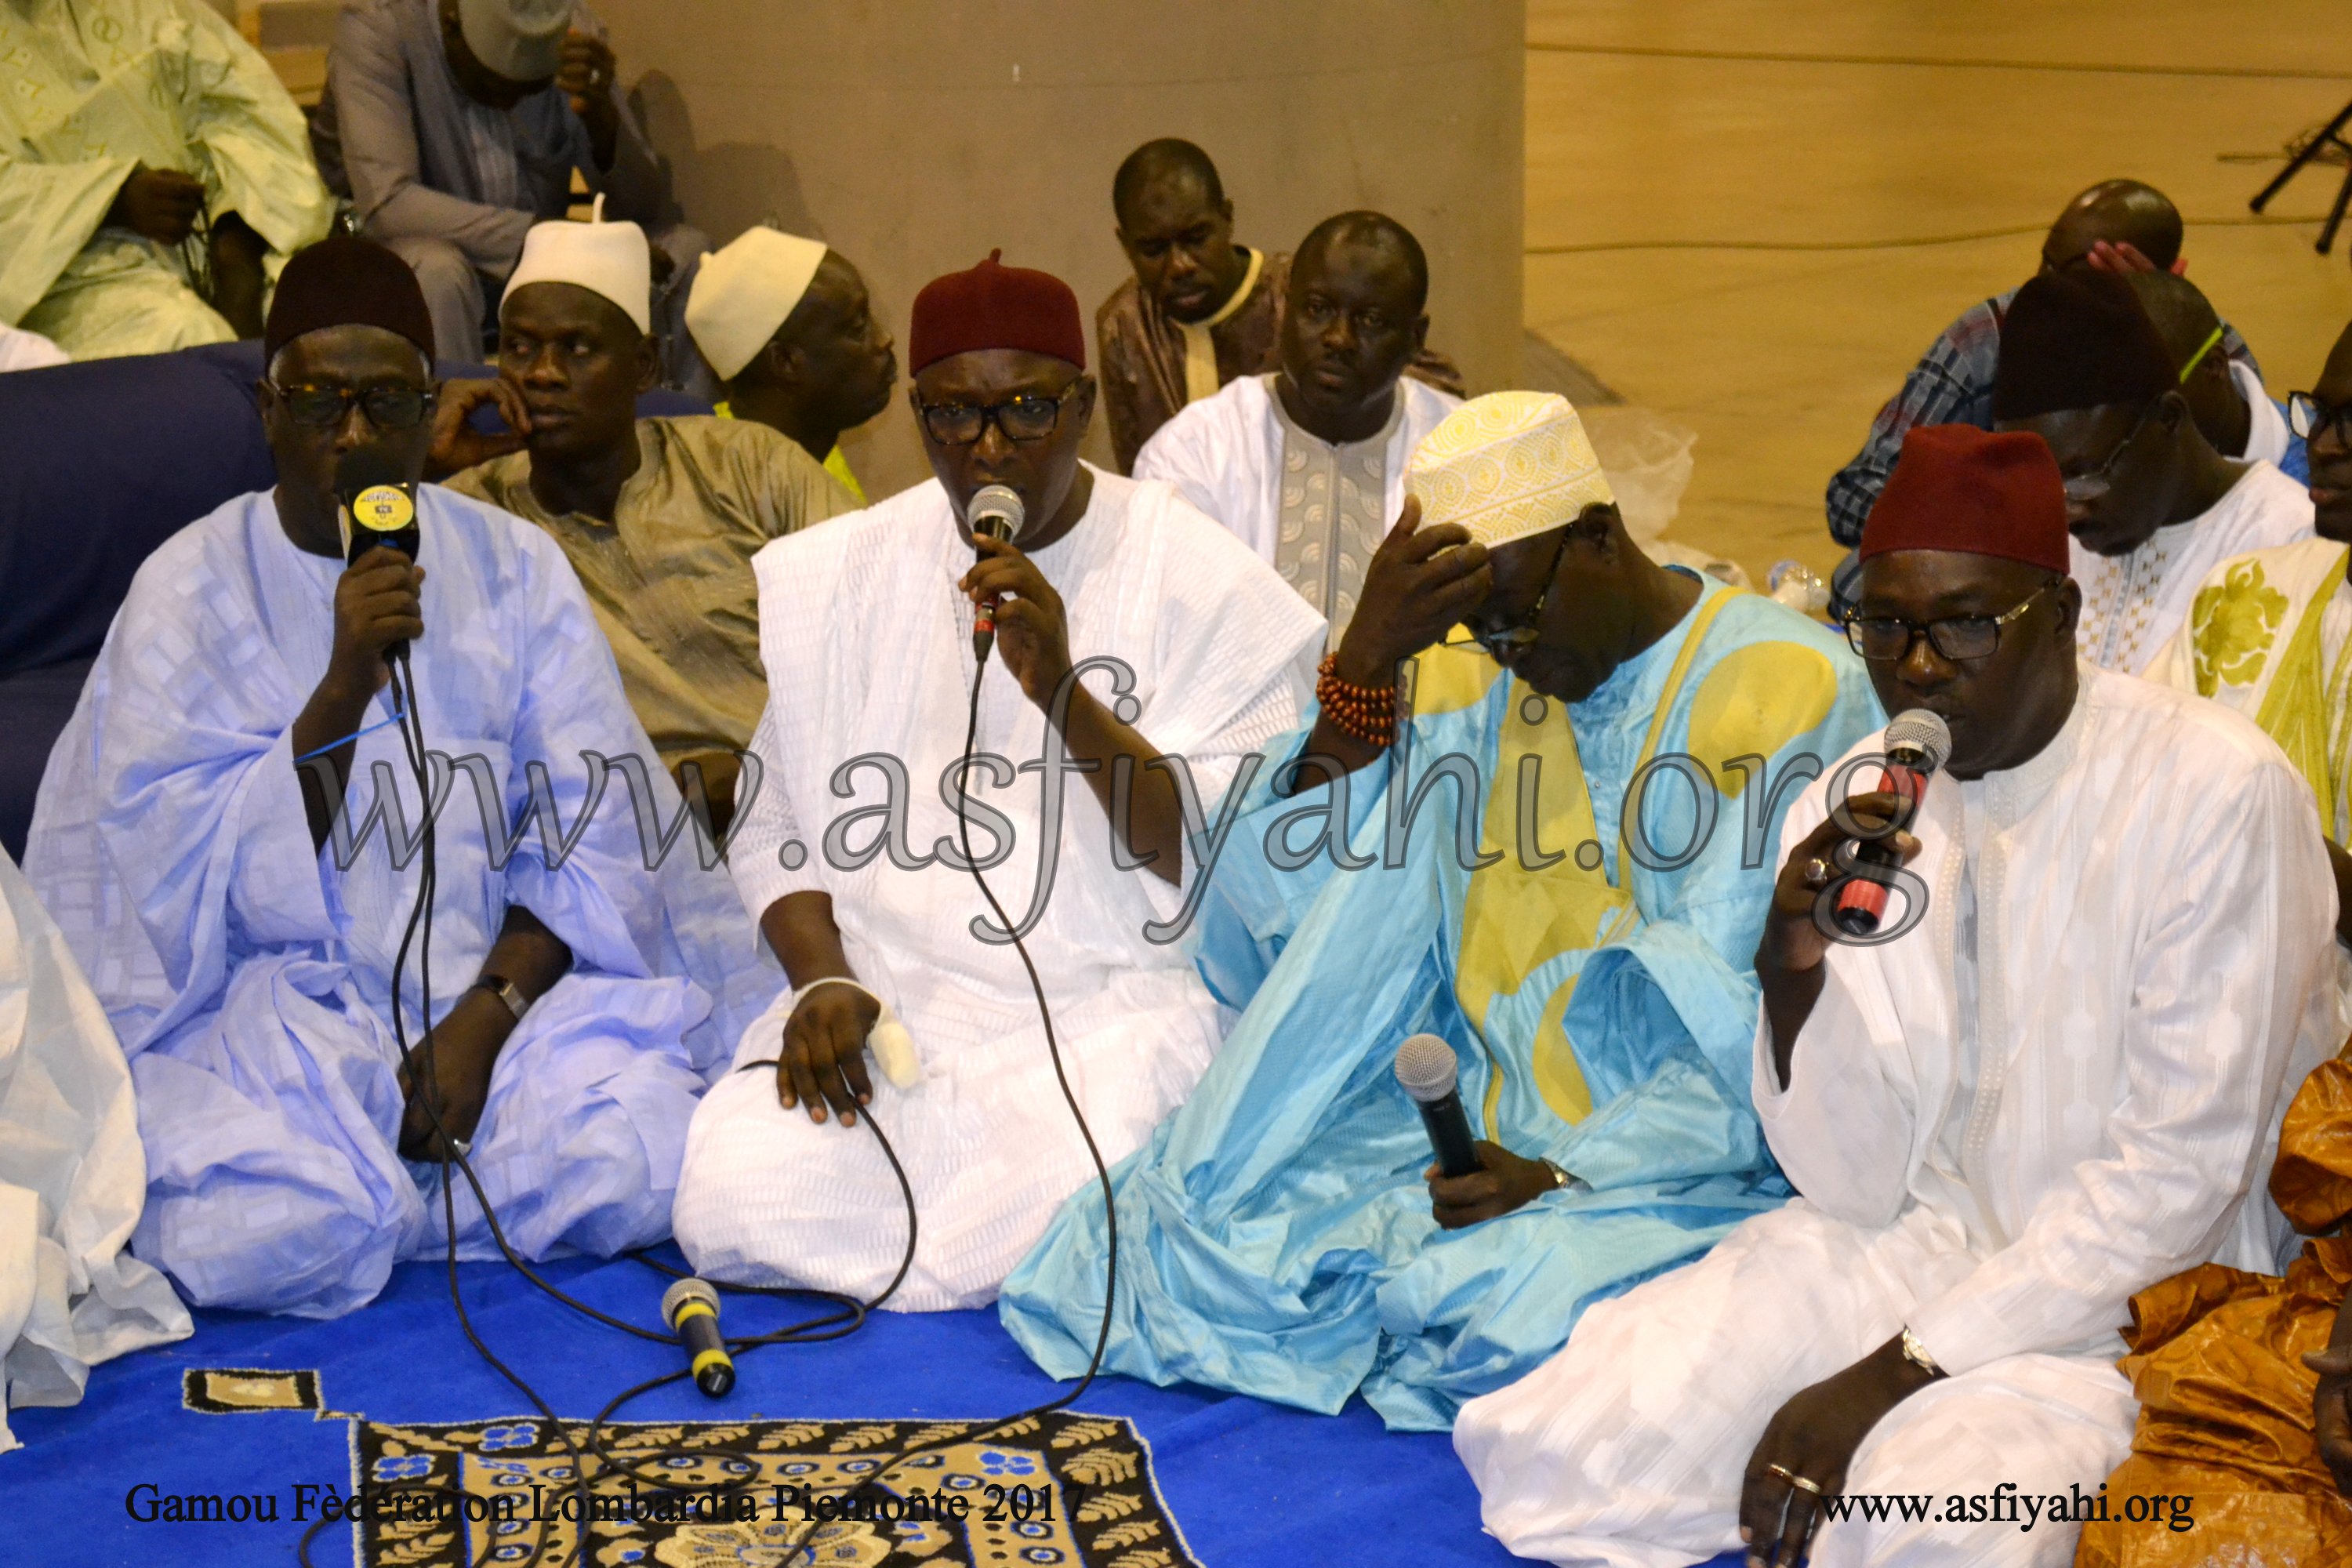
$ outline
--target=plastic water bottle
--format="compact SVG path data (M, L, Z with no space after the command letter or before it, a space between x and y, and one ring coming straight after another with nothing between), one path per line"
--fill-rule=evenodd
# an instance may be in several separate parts
M1827 610L1830 601L1829 588L1817 573L1796 560L1789 559L1776 563L1768 574L1769 595L1773 600L1809 616L1818 616Z

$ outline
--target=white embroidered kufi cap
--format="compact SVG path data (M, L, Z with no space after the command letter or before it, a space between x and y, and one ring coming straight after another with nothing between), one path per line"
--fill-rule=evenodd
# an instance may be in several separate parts
M1558 395L1510 390L1473 398L1445 417L1419 446L1407 464L1406 489L1422 502L1421 526L1455 522L1490 548L1570 524L1591 504L1613 504L1614 496L1575 409Z

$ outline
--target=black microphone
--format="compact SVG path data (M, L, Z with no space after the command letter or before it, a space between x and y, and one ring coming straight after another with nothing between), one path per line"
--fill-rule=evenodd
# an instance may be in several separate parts
M974 494L966 509L968 529L976 538L983 536L1008 542L1017 535L1024 521L1024 506L1019 495L1005 485L988 484ZM977 662L985 662L992 649L997 595L991 595L977 608L972 632L972 646Z
M387 546L416 560L420 543L415 484L382 452L362 447L346 453L338 460L333 479L348 566L378 545ZM384 655L387 663L397 663L408 651L405 641L387 646Z
M662 1299L663 1317L690 1355L690 1365L697 1386L708 1396L717 1398L730 1393L735 1383L734 1366L719 1331L719 1295L708 1282L697 1278L685 1278L671 1285Z
M1948 725L1940 716L1925 709L1912 709L1897 716L1885 728L1884 739L1886 759L1877 790L1895 795L1905 804L1896 821L1882 837L1856 841L1853 861L1891 870L1902 864L1894 844L1895 831L1907 827L1918 812L1928 780L1948 759L1952 742ZM1869 936L1878 929L1888 902L1885 880L1864 875L1850 875L1840 889L1832 916L1841 931L1854 937Z
M1399 1048L1394 1064L1395 1077L1419 1108L1444 1176L1456 1177L1472 1173L1481 1169L1473 1147L1473 1134L1457 1091L1458 1063L1454 1049L1437 1035L1424 1033L1410 1037Z

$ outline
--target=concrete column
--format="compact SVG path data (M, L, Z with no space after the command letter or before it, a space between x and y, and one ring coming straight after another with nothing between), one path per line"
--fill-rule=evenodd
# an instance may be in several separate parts
M927 279L1003 248L1006 262L1048 268L1071 282L1088 318L1125 272L1108 199L1113 171L1129 149L1156 135L1198 141L1218 162L1244 244L1287 250L1320 218L1355 206L1385 210L1416 232L1432 259L1432 342L1456 358L1474 391L1515 384L1520 373L1525 0L594 0L688 218L721 243L760 221L821 237L859 265L901 344L912 295ZM929 476L903 403L850 442L851 458L877 496Z

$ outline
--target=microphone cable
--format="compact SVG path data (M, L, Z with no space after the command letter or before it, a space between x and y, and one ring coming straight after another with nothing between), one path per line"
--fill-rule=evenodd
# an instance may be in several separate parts
M718 1447L667 1448L630 1460L616 1459L606 1447L604 1428L617 1412L636 1398L690 1375L684 1368L631 1386L610 1401L589 1423L585 1449L603 1468L592 1478L582 1447L545 1398L490 1349L470 1321L458 1284L453 1172L465 1177L502 1259L542 1294L592 1320L640 1340L679 1345L676 1333L648 1330L583 1302L540 1274L509 1243L477 1173L442 1121L437 1087L420 1077L405 1028L401 986L411 949L417 952L422 1011L429 1037L431 1015L430 942L437 870L430 758L407 649L393 661L400 733L421 802L419 890L395 957L392 984L394 1032L402 1064L439 1142L446 1277L460 1329L478 1355L531 1404L570 1458L577 1518L568 1564L579 1564L589 1542L593 1485L614 1472L667 1490L672 1478L646 1475L639 1466L683 1455L755 1463L761 1457ZM1108 1168L1069 1079L1039 973L1024 942L972 855L965 788L972 764L986 654L977 653L956 797L958 836L964 860L987 905L1011 939L1033 993L1061 1093L1085 1142L1105 1205L1108 1244L1105 1302L1097 1337L1086 1372L1071 1389L1051 1400L975 1428L899 1451L842 1497L844 1510L908 1459L947 1443L974 1441L1000 1429L1065 1408L1084 1395L1099 1373L1113 1319L1117 1277L1117 1216ZM865 1116L900 1186L908 1215L908 1238L898 1270L880 1292L865 1302L840 1292L797 1287L752 1287L709 1281L725 1293L828 1301L833 1311L768 1332L727 1341L730 1353L746 1353L770 1344L822 1342L852 1334L897 1291L912 1268L919 1235L918 1206L901 1161L868 1107ZM462 1493L445 1484L400 1483L377 1489L379 1496L446 1492L458 1504L453 1523L466 1529ZM302 1568L313 1568L310 1547L331 1521L322 1517L301 1536L296 1553ZM544 1516L521 1568L539 1563L546 1550L551 1520ZM786 1551L782 1568L807 1555L807 1542L823 1521L814 1521ZM640 1250L628 1254L650 1268L677 1279L686 1274ZM725 1497L758 1483L746 1480L708 1489ZM743 1064L736 1071L781 1065L770 1058Z
M431 1004L430 951L437 864L430 758L408 652L404 649L392 661L393 694L405 757L419 791L422 820L418 842L419 886L394 961L392 985L394 1035L404 1069L440 1142L446 1266L451 1299L461 1331L478 1357L524 1396L544 1420L572 1462L574 1495L583 1525L568 1560L576 1563L586 1547L591 1490L596 1479L583 1461L582 1450L548 1401L491 1350L473 1324L458 1287L453 1173L463 1176L483 1214L488 1230L505 1261L524 1279L552 1300L600 1323L641 1340L670 1345L681 1343L676 1333L648 1330L589 1305L551 1282L512 1248L476 1170L442 1120L437 1085L419 1075L417 1057L408 1039L403 986L410 953L417 955L421 1005L430 1035ZM832 1315L733 1342L731 1347L747 1352L764 1344L838 1337L862 1325L866 1306L835 1292L796 1292L833 1300L840 1310ZM364 1476L359 1483L386 1496L445 1494L459 1504L454 1523L464 1529L463 1492L446 1482L403 1482L378 1487ZM302 1568L312 1568L310 1548L322 1529L336 1521L321 1517L299 1540L296 1555ZM543 1518L523 1567L539 1563L546 1552L551 1520Z
M430 953L434 897L437 889L436 813L431 785L430 754L423 730L409 649L403 647L388 661L404 751L420 792L419 888L394 959L391 984L391 1011L394 1039L412 1094L422 1106L439 1142L447 1285L460 1329L478 1355L530 1402L549 1424L570 1458L584 1518L586 1510L586 1474L580 1452L547 1401L488 1347L471 1321L459 1285L452 1165L462 1171L503 1253L521 1268L498 1226L486 1193L442 1119L437 1084L423 1075L407 1035L402 990L411 951L417 953L421 1015L428 1040L432 1030ZM454 1524L465 1528L464 1491L451 1483L393 1485L378 1495L444 1495L456 1504ZM297 1542L298 1562L311 1568L310 1545L331 1521L323 1515ZM549 1521L543 1519L529 1561L536 1563L545 1547ZM367 1489L372 1479L363 1475L357 1485Z
M982 872L970 843L967 788L974 760L981 693L989 654L976 649L965 734L959 770L956 808L959 844L965 862L986 903L1010 938L1031 986L1061 1093L1086 1145L1105 1204L1108 1245L1105 1300L1097 1338L1085 1373L1069 1390L1044 1403L975 1427L963 1427L947 1436L904 1448L876 1467L866 1479L842 1495L835 1518L855 1520L855 1501L912 1458L940 1447L980 1440L1004 1428L1066 1408L1084 1395L1099 1373L1113 1321L1118 1251L1115 1198L1105 1161L1070 1082L1040 974L1019 932ZM815 1563L808 1543L824 1521L814 1520L786 1549L778 1568L794 1568L798 1563ZM913 1212L910 1197L909 1262L913 1248Z

